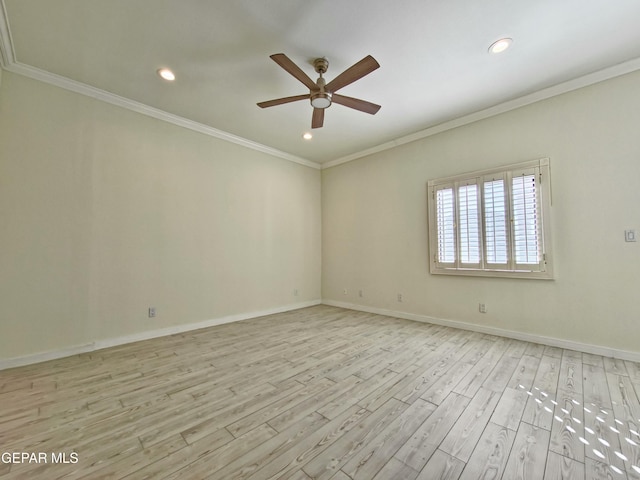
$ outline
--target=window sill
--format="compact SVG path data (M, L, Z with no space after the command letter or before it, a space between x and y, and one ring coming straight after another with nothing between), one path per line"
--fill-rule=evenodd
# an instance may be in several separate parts
M497 270L462 269L457 269L435 268L431 268L430 273L436 275L463 276L488 277L505 278L530 279L547 280L553 280L553 274L549 271L527 271Z

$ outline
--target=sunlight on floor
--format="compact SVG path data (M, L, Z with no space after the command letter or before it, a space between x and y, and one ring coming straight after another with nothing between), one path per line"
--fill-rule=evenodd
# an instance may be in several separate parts
M619 475L624 475L624 472L618 467L607 462L607 455L597 448L593 448L594 446L598 447L597 443L613 451L613 454L623 461L627 467L640 474L640 467L631 463L628 457L621 452L611 448L611 443L605 439L598 436L593 428L584 425L585 436L578 436L579 441L586 446L590 446L592 451L595 456L604 461L613 472ZM529 391L520 383L519 388L525 391L530 396L548 413L553 414L553 409L544 403L548 401L555 407L560 406L556 400L549 398L549 394L536 387ZM601 408L592 402L589 406L582 405L583 410L587 413L592 414L596 411L595 420L605 426L607 422L606 418L610 418L610 412ZM629 435L622 433L620 429L608 424L608 428L622 438L629 444L636 448L640 447L633 437L640 439L640 435L637 431L630 427L628 429ZM567 424L565 420L558 415L554 415L555 421L564 424L566 430L573 434L578 434L577 430L571 425ZM617 418L613 418L613 422L624 430L625 422ZM571 415L571 420L577 424L581 425L583 423L577 418ZM568 416L570 415L570 411L565 408L560 408L561 412ZM581 406L580 402L574 399L570 399L572 403L577 406ZM629 419L628 421L632 426L635 419ZM640 453L635 457L640 459ZM617 405L616 401L611 403ZM592 436L595 438L588 438Z

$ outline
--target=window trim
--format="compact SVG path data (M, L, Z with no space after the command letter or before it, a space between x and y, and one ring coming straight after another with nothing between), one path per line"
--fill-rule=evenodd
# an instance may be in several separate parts
M537 279L554 279L550 226L551 220L551 197L550 164L549 157L507 165L496 168L482 170L430 180L427 185L428 189L427 203L428 211L428 238L430 274ZM480 264L473 266L459 263L460 255L457 249L454 263L438 263L438 243L436 191L448 186L454 186L454 189L461 184L476 183L479 187L483 185L487 176L500 175L504 179L506 188L511 192L511 180L516 173L532 169L537 170L536 197L540 219L540 259L539 270L516 269L514 247L509 240L508 245L508 257L506 268L495 268L493 264L487 265L485 247L486 239L484 207L485 201L483 188L478 188L477 194L480 213ZM511 203L512 194L510 192L506 197L507 218L508 222L513 210ZM459 215L457 201L457 195L454 195L454 218L458 223ZM459 228L455 227L456 243L459 236ZM507 237L513 237L511 231ZM508 268L513 264L513 269Z

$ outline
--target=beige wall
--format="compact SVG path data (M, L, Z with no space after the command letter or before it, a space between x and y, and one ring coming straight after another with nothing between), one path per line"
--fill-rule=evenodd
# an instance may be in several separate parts
M633 228L640 232L640 76L637 72L563 95L323 171L322 211L323 219L323 298L332 302L353 303L369 309L390 310L588 344L640 353L638 322L640 318L640 243L624 243L624 229ZM553 203L552 219L556 277L555 281L435 276L428 274L426 183L430 179L550 156ZM486 303L488 314L478 313L478 303ZM397 293L403 293L403 303L397 302Z
M3 71L0 98L0 360L56 350L143 332L252 312L270 310L320 300L321 180L319 171L182 128L14 74ZM157 307L157 318L146 318L149 305Z
M640 179L640 72L621 77L323 171L312 169L185 129L4 71L0 88L0 360L65 349L79 345L240 314L293 306L321 298L331 301L450 320L640 353L637 331L640 305L635 298L640 282L640 243L624 243L623 232L629 227L639 231ZM553 198L552 216L556 279L547 281L431 276L427 262L426 180L542 157L551 158ZM149 305L159 309L156 319L146 318ZM479 302L487 304L488 314L477 313ZM396 294L402 293L405 301L397 303Z

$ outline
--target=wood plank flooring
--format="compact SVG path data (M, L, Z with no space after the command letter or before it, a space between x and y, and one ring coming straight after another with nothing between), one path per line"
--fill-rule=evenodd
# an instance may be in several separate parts
M0 372L0 480L11 479L260 479L325 480L542 479L640 479L640 364L471 332L327 306L319 306L132 344Z

